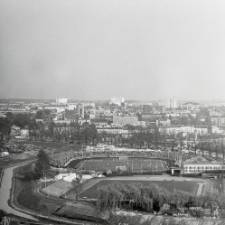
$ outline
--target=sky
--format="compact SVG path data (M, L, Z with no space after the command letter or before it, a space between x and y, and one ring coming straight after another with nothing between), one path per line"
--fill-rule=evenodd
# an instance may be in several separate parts
M102 0L0 0L0 98L28 98L49 99L59 97L65 97L69 99L96 100L105 100L114 97L123 97L127 100L154 100L174 98L178 100L202 100L225 99L225 0L211 0Z

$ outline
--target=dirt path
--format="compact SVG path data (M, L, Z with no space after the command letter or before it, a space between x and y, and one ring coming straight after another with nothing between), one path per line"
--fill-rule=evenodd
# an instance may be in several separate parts
M203 188L204 187L204 183L198 183L198 187L196 195L199 196L202 194Z

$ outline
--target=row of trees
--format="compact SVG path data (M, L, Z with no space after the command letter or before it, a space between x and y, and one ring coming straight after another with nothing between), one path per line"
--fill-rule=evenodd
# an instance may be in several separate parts
M62 124L56 124L52 122L47 125L45 125L41 123L36 123L34 127L29 127L29 135L30 139L39 140L45 140L50 139L57 142L65 141L66 142L73 141L71 142L77 141L75 142L84 143L86 144L90 143L94 144L98 137L98 133L96 128L94 124L91 124L85 123L81 125L77 123L71 123L70 125Z
M187 138L182 135L182 133L178 134L170 133L172 134L167 134L159 131L158 127L154 126L149 126L145 128L141 127L135 127L131 125L125 125L125 129L129 131L129 135L125 137L121 135L111 134L105 132L99 133L96 128L94 124L85 123L81 125L77 123L65 124L56 124L52 122L45 124L40 123L36 123L32 115L28 114L23 114L13 115L9 113L6 118L0 118L0 127L1 139L5 139L6 136L9 135L11 126L16 125L21 128L25 128L29 129L29 138L32 140L45 140L49 139L53 141L60 142L62 141L69 142L69 141L87 144L95 144L102 141L111 144L109 143L119 146L124 146L134 148L154 148L158 149L160 147L168 148L168 147L173 149L179 145L183 148L183 141L187 139L188 140L194 140L194 134L188 134ZM206 145L204 144L198 145L197 144L193 147L221 151L221 145ZM209 118L209 113L206 109L202 109L199 114L198 118ZM202 141L212 138L211 136L197 136ZM45 115L49 114L49 111L44 111L43 114Z
M15 125L21 128L22 129L29 127L33 127L36 123L34 119L31 114L17 114L7 113L7 114L6 118L0 118L0 131L1 137L0 135L0 140L3 140L8 138L10 134L12 124L13 125Z
M160 187L155 184L151 184L148 186L143 186L142 184L138 184L126 183L128 184L120 183L114 183L113 185L103 186L98 190L97 203L98 208L102 210L112 210L124 208L129 209L136 209L149 212L158 212L163 209L163 206L168 205L170 206L170 209L178 210L180 208L184 208L188 209L191 207L213 208L215 206L224 207L224 203L225 198L220 196L214 195L209 193L204 196L197 196L186 193L181 191L175 190L174 193L170 193L166 190Z

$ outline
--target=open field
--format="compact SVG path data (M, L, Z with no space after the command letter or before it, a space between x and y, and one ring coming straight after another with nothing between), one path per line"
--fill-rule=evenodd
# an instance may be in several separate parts
M174 192L176 188L176 190L181 190L190 193L195 194L197 190L198 186L198 182L194 181L149 181L144 181L138 180L140 181L123 180L119 181L111 180L102 180L85 191L81 193L80 194L80 198L86 197L89 198L93 199L97 198L97 195L98 189L104 186L112 184L116 182L119 183L127 184L128 183L139 183L143 185L143 186L147 186L150 184L155 184L159 186L160 187L164 188L171 193Z
M105 171L108 170L115 171L119 168L121 168L121 170L128 170L132 172L137 172L139 173L148 171L152 172L157 171L164 171L168 169L168 166L166 162L162 160L154 159L141 158L135 157L137 158L129 157L107 157L109 158L90 159L79 161L76 162L78 163L72 161L68 166L74 168L84 170L93 170L99 172Z

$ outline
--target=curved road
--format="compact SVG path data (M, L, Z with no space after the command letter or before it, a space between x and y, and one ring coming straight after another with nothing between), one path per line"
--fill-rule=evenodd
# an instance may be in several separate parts
M12 181L13 171L16 167L21 166L21 165L22 164L18 165L4 169L4 173L2 179L0 191L0 209L6 212L7 213L11 214L24 218L35 221L37 221L39 220L29 215L22 212L18 211L14 209L8 205L8 201L10 198L10 190L12 186Z

